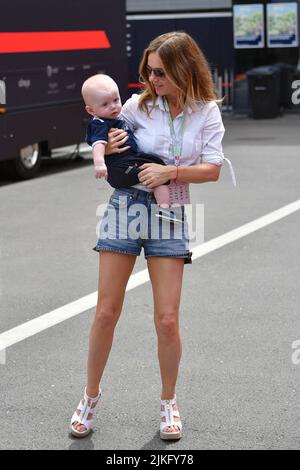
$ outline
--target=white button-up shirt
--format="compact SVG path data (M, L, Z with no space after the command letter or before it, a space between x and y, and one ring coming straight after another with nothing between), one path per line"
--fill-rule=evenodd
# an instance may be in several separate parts
M180 157L180 165L187 166L202 163L209 163L217 165L222 165L224 157L222 147L222 141L225 130L218 105L213 101L206 104L195 104L196 110L194 111L189 107L186 113L182 147L182 151ZM134 94L123 106L121 115L125 120L133 131L140 151L159 156L167 164L174 164L174 159L171 150L171 143L172 141L168 116L162 97L158 97L150 116L138 107L139 101L139 95ZM179 134L183 116L182 112L173 121L174 128L177 135ZM150 190L143 185L140 184L133 186L139 189ZM152 106L151 100L148 105Z

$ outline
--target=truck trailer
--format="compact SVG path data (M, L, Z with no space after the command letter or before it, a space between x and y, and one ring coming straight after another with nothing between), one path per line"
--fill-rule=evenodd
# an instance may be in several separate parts
M42 2L35 0L11 0L7 2L2 2L0 22L0 162L6 162L18 178L25 179L35 176L39 168L42 156L51 156L51 149L81 143L85 138L86 123L89 117L85 110L81 95L81 85L86 78L97 73L106 73L116 80L120 88L122 99L127 98L126 13L126 0L46 0Z

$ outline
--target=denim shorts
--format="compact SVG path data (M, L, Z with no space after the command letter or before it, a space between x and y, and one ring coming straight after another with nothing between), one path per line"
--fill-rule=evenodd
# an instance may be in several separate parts
M184 258L184 264L192 264L192 254L189 250L189 241L188 228L184 206L177 208L177 215L179 210L183 224L174 224L156 217L158 211L158 207L153 193L133 188L119 188L114 191L105 210L98 234L99 238L98 242L94 250L98 252L103 251L107 251L132 255L140 256L142 246L144 249L144 255L146 259L150 256Z

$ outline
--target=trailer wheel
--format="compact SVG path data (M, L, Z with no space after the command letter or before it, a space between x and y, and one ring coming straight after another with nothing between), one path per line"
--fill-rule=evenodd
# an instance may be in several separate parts
M28 179L34 177L37 173L40 167L41 161L41 144L35 143L20 149L20 154L18 158L13 160L9 162L11 165L15 176L19 179Z

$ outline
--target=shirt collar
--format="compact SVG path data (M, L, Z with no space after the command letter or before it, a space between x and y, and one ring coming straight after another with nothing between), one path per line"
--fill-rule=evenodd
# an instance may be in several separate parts
M163 98L159 96L156 99L155 104L154 102L153 108L158 107L163 111L165 111L163 100ZM152 99L148 99L146 103L149 107L152 107Z
M164 97L158 96L154 105L154 107L159 107L162 111L166 112L165 110L164 101L163 103L163 98ZM191 107L189 105L187 108L187 114L191 114L193 111ZM151 106L152 102L152 100L148 100L147 103L148 104ZM178 115L180 116L184 113L182 113Z

